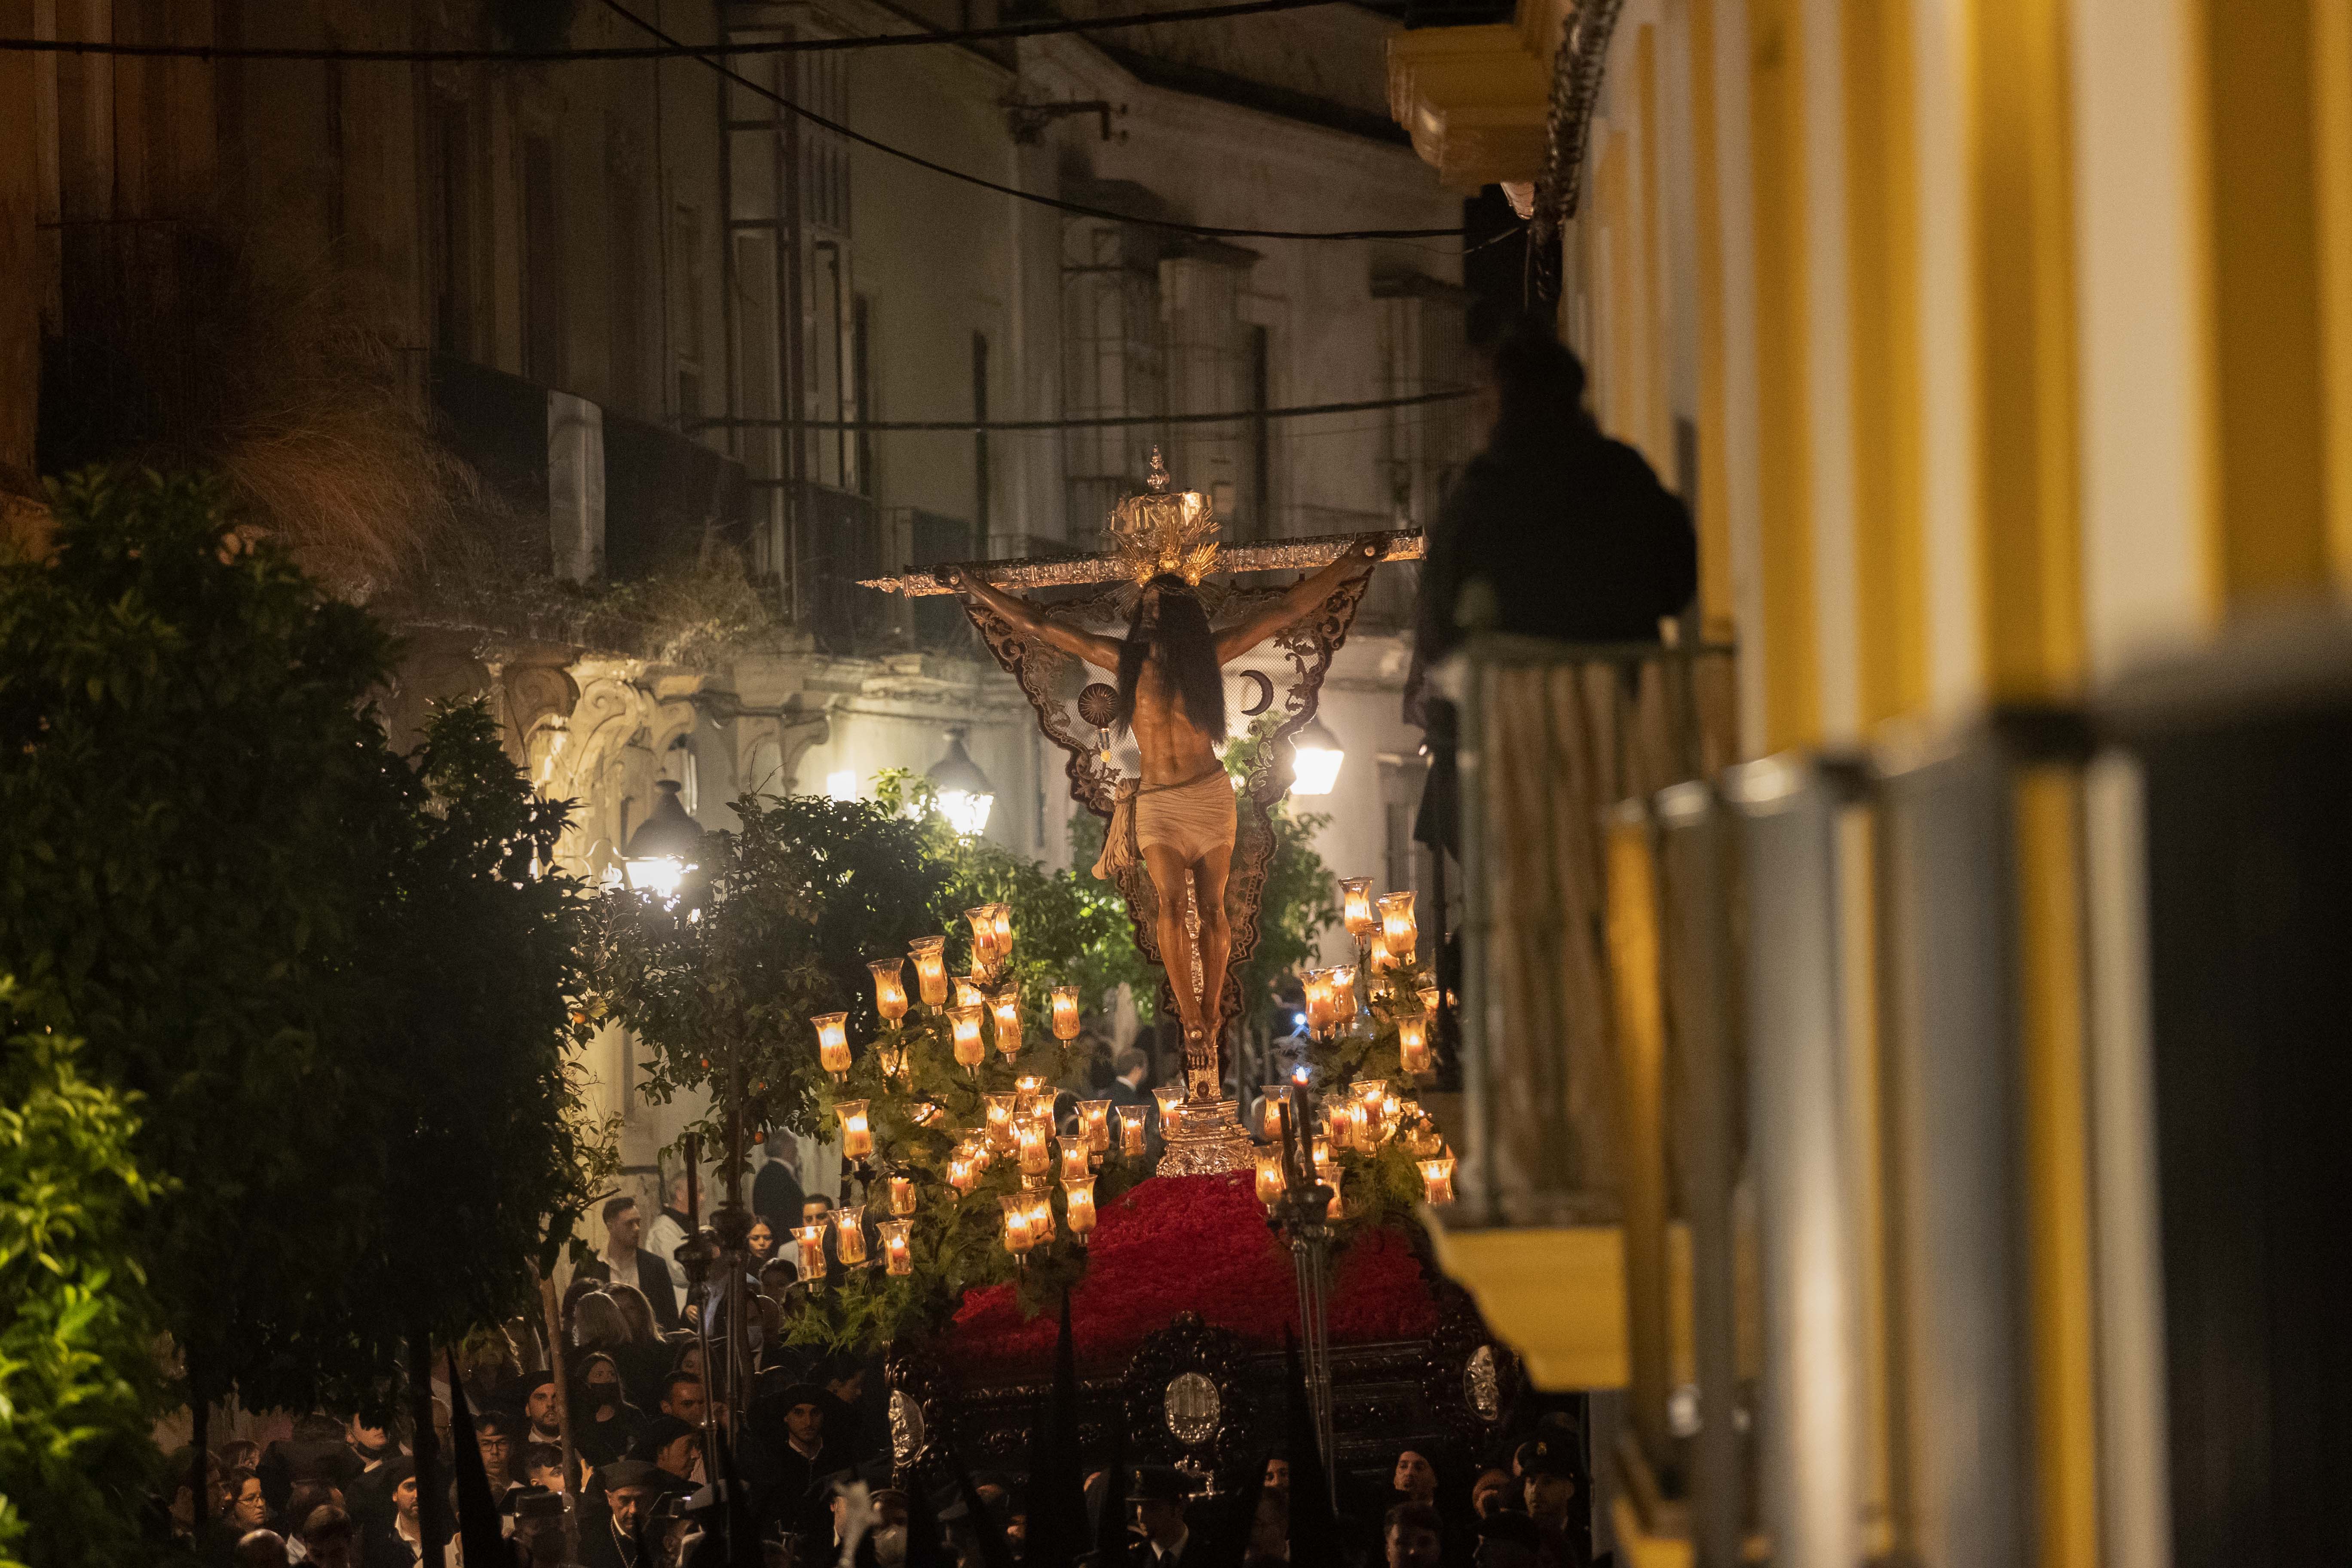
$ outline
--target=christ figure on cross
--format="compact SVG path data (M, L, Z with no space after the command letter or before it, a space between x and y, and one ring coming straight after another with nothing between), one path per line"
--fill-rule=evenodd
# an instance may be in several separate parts
M1140 780L1133 794L1133 838L1157 893L1157 942L1186 1035L1186 1075L1194 1099L1214 1097L1231 934L1225 907L1226 885L1236 830L1234 791L1219 753L1228 733L1222 667L1318 611L1347 575L1368 572L1384 556L1387 536L1368 534L1265 606L1222 630L1213 627L1197 589L1178 572L1161 571L1143 582L1125 638L1090 633L1047 617L1027 600L988 584L965 567L952 569L951 585L977 599L1025 636L1117 676L1116 727L1131 731L1140 756ZM1188 890L1200 922L1197 973L1184 922Z

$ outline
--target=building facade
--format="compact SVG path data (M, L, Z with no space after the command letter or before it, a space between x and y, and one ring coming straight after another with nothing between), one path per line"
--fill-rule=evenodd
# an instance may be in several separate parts
M8 488L29 498L35 473L127 456L219 462L247 502L408 638L388 714L410 728L430 701L487 694L539 787L579 803L565 857L594 875L625 846L668 777L703 826L724 828L741 791L863 793L881 767L929 768L956 728L999 792L987 833L1022 853L1066 865L1071 802L1015 687L985 658L952 601L892 602L855 579L940 561L1091 551L1110 503L1139 485L1155 443L1244 540L1420 524L1466 453L1467 426L1453 405L1290 419L1267 410L1406 395L1461 384L1459 242L1220 238L1137 219L1233 229L1454 228L1463 210L1387 121L1377 95L1386 20L1350 8L1196 26L918 47L588 61L157 58L86 52L0 57L0 398ZM547 4L9 0L0 34L104 43L406 51L772 43L989 24L993 5ZM1325 711L1350 753L1325 859L1376 871L1398 851L1362 808L1418 740L1396 716L1406 581L1375 595ZM632 1169L649 1173L694 1108L638 1103L617 1037L593 1065ZM1227 412L1230 423L1002 432L813 428L784 422L1036 421ZM357 365L375 401L331 409L312 393ZM941 175L914 159L1090 210L1066 211Z

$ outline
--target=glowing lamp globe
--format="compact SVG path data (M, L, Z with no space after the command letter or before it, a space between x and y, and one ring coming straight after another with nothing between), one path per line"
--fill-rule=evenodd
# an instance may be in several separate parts
M1293 738L1293 771L1292 794L1304 796L1327 795L1333 790L1346 754L1336 738L1318 720L1312 720Z
M927 776L935 790L940 810L957 833L973 837L984 831L995 797L994 786L970 756L964 745L966 731L961 725L948 731L949 748L944 757L929 770Z
M674 900L686 875L696 868L703 831L684 808L679 798L682 786L677 780L665 779L656 781L656 800L646 821L630 835L622 855L624 869L629 887L667 902Z

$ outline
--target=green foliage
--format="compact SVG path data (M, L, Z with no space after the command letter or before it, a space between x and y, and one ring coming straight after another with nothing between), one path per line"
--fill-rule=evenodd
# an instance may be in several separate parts
M866 961L905 953L907 940L924 931L947 881L948 868L932 857L922 826L872 804L811 797L748 795L732 804L741 830L704 836L698 869L670 907L619 889L596 900L588 931L588 963L596 987L593 1019L625 1025L650 1051L640 1089L657 1102L698 1089L721 1104L730 1070L740 1070L751 1125L814 1131L819 1073L810 1016L846 1010L854 1033L876 1024ZM706 1147L720 1147L705 1124Z
M1416 1079L1402 1068L1399 1018L1423 1016L1419 988L1432 982L1431 972L1417 965L1400 965L1373 976L1368 1008L1346 1027L1308 1042L1305 1054L1319 1104L1344 1097L1355 1082L1378 1079L1401 1104L1397 1131L1370 1152L1352 1148L1335 1152L1342 1174L1343 1217L1339 1223L1341 1238L1409 1218L1424 1194L1418 1160L1444 1149L1434 1121L1421 1110L1412 1092Z
M1328 815L1302 812L1286 795L1269 813L1275 844L1261 897L1258 945L1248 962L1238 968L1243 995L1256 1011L1269 1011L1276 984L1318 958L1321 935L1341 918L1333 878L1312 847L1315 839L1330 822ZM1276 720L1261 718L1227 746L1223 761L1230 775L1247 778L1268 746Z
M139 1496L156 1457L145 1438L162 1383L152 1351L152 1308L129 1233L132 1218L156 1189L131 1158L134 1114L129 1097L89 1082L79 1071L79 1041L42 1026L10 979L0 977L0 1568L71 1568L128 1561L136 1550Z
M867 1100L875 1149L862 1173L872 1182L868 1223L885 1218L887 1173L914 1179L919 1205L910 1235L915 1275L893 1279L874 1269L840 1270L824 1288L794 1292L785 1330L790 1342L859 1352L944 1318L970 1287L1019 1277L1024 1301L1034 1308L1081 1273L1085 1256L1066 1237L1018 1270L1001 1245L1001 1197L1021 1185L1012 1160L997 1160L962 1197L944 1179L959 1131L984 1123L983 1093L1012 1090L1022 1073L1076 1082L1087 1064L1050 1035L1050 987L1078 984L1086 1009L1099 1009L1124 952L1132 963L1123 905L1066 872L1054 874L981 838L958 836L936 810L927 783L894 771L878 777L876 803L751 795L733 804L740 832L705 835L697 872L672 906L616 890L598 901L591 943L596 1018L627 1026L651 1050L642 1088L656 1100L704 1089L723 1108L730 1073L739 1071L749 1124L836 1137L841 1100ZM876 1013L868 960L904 956L915 937L946 935L950 973L970 970L968 909L997 900L1013 906L1016 945L990 989L1018 988L1025 1030L1017 1067L992 1050L976 1072L954 1064L951 1028L941 1013L919 1005L895 1026ZM875 1045L859 1045L845 1082L821 1070L812 1016L847 1012L849 1037L904 1050L904 1076L886 1081ZM1101 1178L1097 1201L1107 1204L1129 1178L1116 1166ZM919 996L911 963L904 975L910 996Z
M581 1069L570 1048L573 998L585 990L579 952L586 910L577 882L549 868L569 807L540 798L507 755L487 706L476 701L436 710L405 771L415 786L398 859L385 866L391 900L379 912L370 962L397 981L394 1010L373 1020L396 1120L379 1205L388 1222L355 1287L360 1294L417 1306L417 1325L443 1337L509 1313L536 1289L534 1270L548 1271L614 1165L612 1129L591 1128Z
M1115 886L1092 877L1093 854L1074 858L1071 870L1053 871L982 837L959 835L937 809L935 793L928 782L905 770L888 769L875 775L877 805L890 812L913 814L929 851L949 872L930 911L930 931L961 937L969 931L962 911L998 900L1013 906L1019 937L1007 975L1021 984L1025 1016L1045 1017L1052 985L1077 984L1083 1012L1099 1015L1111 991L1127 983L1147 1004L1159 973L1143 962L1134 944L1125 902ZM1079 812L1076 820L1096 824L1099 853L1099 825L1090 813Z
M887 1176L899 1174L914 1181L917 1207L909 1235L913 1276L893 1279L877 1269L835 1269L822 1289L795 1289L788 1304L786 1341L862 1353L914 1329L937 1327L971 1288L1013 1280L1023 1307L1034 1315L1083 1279L1087 1256L1066 1230L1066 1197L1056 1182L1050 1193L1059 1237L1019 1264L1003 1247L1003 1198L1024 1188L1016 1157L1007 1152L993 1159L967 1193L960 1194L947 1181L950 1156L969 1132L986 1125L985 1095L1013 1093L1024 1073L1040 1077L1047 1087L1075 1076L1075 1057L1054 1038L1043 1015L1024 1010L1023 1049L1011 1060L992 1048L975 1069L954 1061L951 1026L942 1011L922 1006L909 984L914 1005L898 1026L882 1026L872 1041L856 1050L845 1081L820 1083L824 1133L837 1136L842 1101L865 1101L874 1147L860 1173L870 1182L866 1222L887 1218ZM1100 1170L1094 1191L1100 1209L1148 1172L1141 1163L1111 1159ZM885 1074L886 1058L903 1054L903 1069L895 1079ZM1024 939L1015 912L1015 955ZM1013 984L1010 963L998 977L1003 986Z
M14 830L0 845L0 963L54 998L97 1079L140 1097L137 1165L175 1179L133 1218L134 1250L199 1395L236 1390L256 1407L354 1398L390 1379L413 1326L446 1330L520 1304L531 1250L551 1246L594 1161L562 1117L572 1091L561 1058L572 932L568 886L528 872L551 849L562 812L531 800L478 710L442 716L415 760L393 752L367 701L389 666L386 637L361 610L326 599L280 550L239 540L210 480L89 473L53 486L55 558L0 567L0 807Z

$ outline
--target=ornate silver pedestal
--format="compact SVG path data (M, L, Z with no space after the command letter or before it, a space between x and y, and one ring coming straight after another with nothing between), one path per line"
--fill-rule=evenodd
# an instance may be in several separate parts
M1216 1174L1255 1169L1256 1151L1246 1131L1239 1124L1237 1102L1232 1100L1188 1101L1174 1124L1162 1127L1165 1152L1156 1170L1160 1175Z

